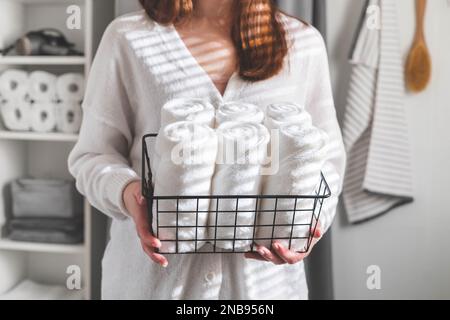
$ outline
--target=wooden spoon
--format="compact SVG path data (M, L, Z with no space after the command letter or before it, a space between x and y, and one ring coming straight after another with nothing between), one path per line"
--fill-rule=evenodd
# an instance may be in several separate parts
M426 5L427 4L426 0L416 0L416 14L417 23L415 36L412 48L409 54L406 66L406 85L409 90L413 92L422 92L427 86L431 77L431 58L425 41L424 26L424 20Z

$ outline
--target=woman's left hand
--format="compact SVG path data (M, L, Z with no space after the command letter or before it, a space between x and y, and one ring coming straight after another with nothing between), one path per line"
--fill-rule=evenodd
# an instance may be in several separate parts
M288 264L294 264L298 263L307 257L310 253L313 247L315 246L322 236L321 228L318 223L314 233L312 242L308 252L303 253L299 253L288 249L282 245L278 241L274 241L272 245L272 250L270 250L264 246L256 245L256 252L246 253L245 257L249 259L271 262L277 265Z

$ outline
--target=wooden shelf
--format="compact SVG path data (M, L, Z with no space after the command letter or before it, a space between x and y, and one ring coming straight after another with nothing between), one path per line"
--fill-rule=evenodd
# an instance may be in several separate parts
M83 254L85 250L84 244L76 245L52 244L42 243L22 242L5 239L0 239L0 250L22 251L27 252L39 252L50 253L73 254Z
M0 57L0 65L84 65L86 61L85 57L79 56L63 56L65 57L57 56L8 56L4 57Z
M84 0L16 0L17 2L25 4L33 4L31 5L40 4L48 4L59 5L78 4L82 4Z
M78 134L52 133L47 133L25 132L17 132L0 130L0 140L12 140L35 141L43 141L66 142L76 142L78 139Z

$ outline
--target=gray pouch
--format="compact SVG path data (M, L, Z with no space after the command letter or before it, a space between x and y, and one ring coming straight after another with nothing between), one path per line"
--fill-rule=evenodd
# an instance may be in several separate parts
M12 216L16 218L74 218L79 217L82 213L82 196L77 192L74 181L59 180L23 179L19 179L11 183L12 199Z

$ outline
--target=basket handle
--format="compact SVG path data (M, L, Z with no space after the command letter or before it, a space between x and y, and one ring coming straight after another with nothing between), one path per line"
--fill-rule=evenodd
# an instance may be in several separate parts
M152 180L153 176L151 170L151 164L146 140L149 138L155 138L158 134L148 134L143 136L142 141L142 169L141 192L143 196L147 201L147 206L148 218L150 226L154 225L153 224L153 210L154 190L152 184ZM154 235L152 226L149 231Z

